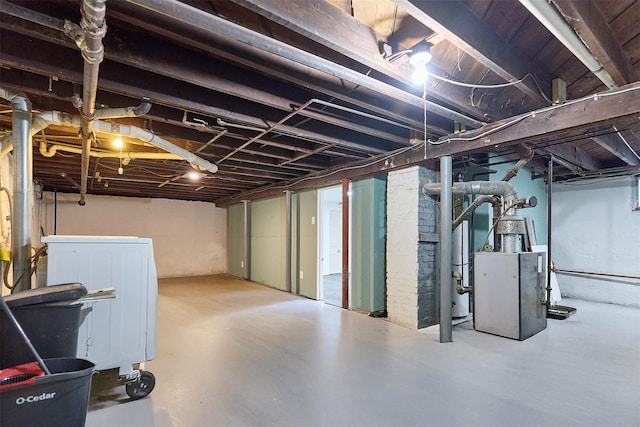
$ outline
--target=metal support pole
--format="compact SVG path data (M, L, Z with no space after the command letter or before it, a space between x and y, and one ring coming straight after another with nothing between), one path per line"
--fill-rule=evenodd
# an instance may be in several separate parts
M547 264L547 272L546 303L547 307L551 307L551 274L552 270L551 259L551 238L552 216L552 204L551 200L552 198L553 166L554 158L552 155L549 159L548 167L547 184Z
M349 191L350 179L343 179L342 182L342 309L349 309Z
M285 191L286 205L286 223L285 228L286 249L285 262L286 266L285 273L285 288L288 292L292 292L292 276L291 272L292 268L292 192L288 190Z
M452 160L451 156L445 156L440 159L441 188L440 199L440 343L452 342L452 233Z
M243 260L242 264L243 274L243 279L250 280L250 219L249 210L250 208L248 200L242 200L244 210L243 213Z

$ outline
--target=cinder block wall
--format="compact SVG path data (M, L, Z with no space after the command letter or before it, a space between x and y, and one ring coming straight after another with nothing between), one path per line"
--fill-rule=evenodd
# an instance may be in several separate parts
M436 183L437 179L434 172L422 167L414 167L388 173L387 188L387 303L388 317L391 322L411 328L421 328L437 323L437 311L436 272L437 264L436 260L438 236L437 231L437 203L431 198L422 196L419 188L420 180L428 179Z

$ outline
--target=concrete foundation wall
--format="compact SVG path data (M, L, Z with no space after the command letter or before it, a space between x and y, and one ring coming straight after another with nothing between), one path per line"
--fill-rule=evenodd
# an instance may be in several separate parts
M57 235L132 236L152 238L158 277L175 277L225 273L227 269L227 210L210 203L171 200L87 195L85 206L78 206L78 194L58 194L57 213L53 203L54 194L45 192L42 200L36 202L36 212L40 206L40 223L46 235L54 233L54 215L57 223L56 229ZM34 246L40 245L35 240Z
M640 211L632 210L633 190L633 177L625 177L605 180L595 183L554 184L552 194L552 258L558 269L633 276L640 276ZM560 273L557 276L562 295L589 300L640 307L640 280L589 275Z

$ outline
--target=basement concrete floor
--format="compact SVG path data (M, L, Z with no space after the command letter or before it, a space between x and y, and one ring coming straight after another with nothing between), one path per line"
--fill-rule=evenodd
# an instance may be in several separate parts
M156 375L157 387L147 398L130 402L122 388L94 390L86 426L412 426L640 426L640 309L566 299L562 303L578 308L577 313L565 321L549 320L548 329L522 342L476 332L468 322L453 329L453 343L439 344L437 327L415 331L360 314L251 283L220 276L160 280L158 311L158 357L145 367Z

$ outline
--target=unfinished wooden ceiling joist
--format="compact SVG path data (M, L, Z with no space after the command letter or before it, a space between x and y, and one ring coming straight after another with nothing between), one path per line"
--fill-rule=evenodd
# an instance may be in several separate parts
M558 156L573 168L556 168L560 176L569 177L578 171L626 170L640 174L640 83L640 0L553 0L551 8L580 40L618 87L611 90L519 1L331 0L231 0L225 1L127 0L106 2L104 59L100 66L95 109L135 106L148 99L153 108L143 117L111 120L117 123L144 128L220 168L196 181L188 180L189 162L169 159L132 159L123 168L120 158L91 157L89 161L87 192L95 194L169 198L216 202L221 206L282 191L329 185L343 179L371 175L411 164L431 164L443 154L460 158L513 153L513 144L524 143L537 151L532 167L542 175L548 155ZM65 22L80 23L81 0L23 1L0 1L0 86L26 94L35 114L49 110L79 114L70 100L83 92L83 59L76 44L64 31ZM80 155L64 149L51 157L41 156L39 143L81 147L77 132L53 127L34 136L34 177L46 190L75 193L81 180ZM407 50L423 39L433 44L427 83L415 85L407 55L397 55L390 62L387 55ZM552 80L561 78L566 84L566 103L550 106ZM0 114L0 137L11 131L11 107L5 101ZM107 137L97 135L94 150L115 150ZM141 149L127 140L123 152ZM463 123L465 132L455 135L456 123Z

